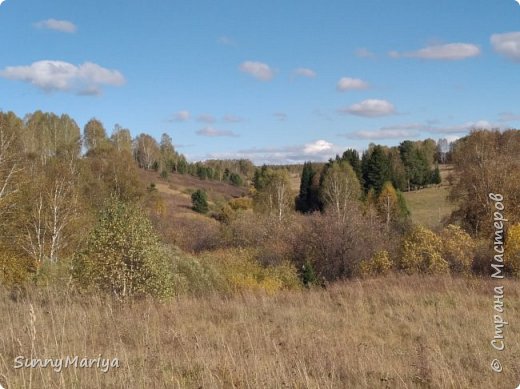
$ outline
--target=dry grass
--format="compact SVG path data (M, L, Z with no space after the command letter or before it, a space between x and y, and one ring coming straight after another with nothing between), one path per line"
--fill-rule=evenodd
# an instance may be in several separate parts
M405 192L403 193L408 207L411 213L411 218L413 222L430 228L435 228L441 225L444 218L448 217L456 207L456 205L448 201L447 197L449 193L449 187L445 186L439 186L422 189L417 191Z
M131 304L121 304L96 297L85 298L69 297L63 292L37 290L17 301L4 290L0 295L0 383L7 388L339 388L417 388L513 388L520 383L520 326L520 284L505 280L506 318L511 324L506 330L507 349L502 352L494 351L489 342L492 336L492 284L488 280L408 277L403 276L337 284L325 290L285 292L274 296L256 295L199 298L185 297L166 303L143 301ZM14 357L32 355L40 358L63 357L68 355L118 357L122 366L103 374L97 369L68 368L57 374L50 369L13 369ZM501 374L491 372L490 361L499 356L505 369Z

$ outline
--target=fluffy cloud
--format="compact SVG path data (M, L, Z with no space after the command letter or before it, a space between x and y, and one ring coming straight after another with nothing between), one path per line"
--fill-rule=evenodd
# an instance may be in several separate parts
M385 100L372 99L368 99L345 108L339 110L341 113L350 114L358 116L369 117L378 117L391 115L396 113L394 105L389 102Z
M189 111L185 110L181 110L183 111L177 111L179 112L175 113L173 121L183 122L189 120L191 116Z
M77 31L77 26L71 22L64 20L48 19L35 23L35 27L42 29L46 29L53 30L61 32L69 33L73 33Z
M342 77L338 82L336 87L338 91L357 90L366 89L369 87L368 83L360 79L351 78L347 77Z
M314 70L306 68L298 68L294 70L294 74L298 76L310 78L312 78L316 77L316 73Z
M206 127L202 129L201 129L196 132L197 135L208 137L238 137L238 134L234 133L233 131L223 130L219 130L212 127Z
M520 32L512 32L508 33L498 34L493 34L490 39L492 45L495 51L504 56L515 61L520 61Z
M410 52L400 53L396 51L392 51L388 54L393 58L406 57L436 60L460 60L473 57L480 55L481 51L479 47L473 44L463 43L448 43L450 44L431 45L416 51Z
M317 155L325 153L323 152L330 153L333 148L333 144L324 140L317 140L317 141L305 145L303 149L303 153L309 155Z
M264 63L252 61L245 61L239 67L241 71L250 75L258 79L263 81L267 81L271 80L274 76L274 71L270 67L270 66Z
M126 82L124 77L119 71L104 68L94 63L88 62L78 66L62 61L58 61L42 60L34 63L28 66L14 66L6 68L0 72L0 76L12 80L17 80L27 82L47 92L57 91L74 92L79 94L94 95L101 94L103 85L120 86Z

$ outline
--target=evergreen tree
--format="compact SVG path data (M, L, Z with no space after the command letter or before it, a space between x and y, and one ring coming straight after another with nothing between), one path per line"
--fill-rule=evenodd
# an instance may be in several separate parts
M432 173L431 180L430 182L437 185L441 183L441 177L439 168L438 163L435 167L435 168Z
M229 179L232 185L237 186L241 186L243 183L242 177L239 174L235 173L231 173L229 177Z
M428 157L425 152L411 141L404 141L398 146L402 161L405 167L407 179L407 184L408 190L430 184L431 176L430 166L428 162Z
M261 191L265 186L267 182L267 178L268 170L267 166L264 164L260 169L256 169L253 179L253 183L254 187L257 191Z
M359 181L362 182L362 175L361 162L359 154L356 149L347 149L343 154L341 159L346 161L349 162L355 173Z
M303 168L300 184L300 189L299 194L296 200L296 210L305 213L310 211L312 206L312 186L313 178L316 173L313 168L311 162L305 162Z
M390 163L382 146L378 145L373 147L371 154L365 159L363 174L363 179L367 192L371 187L379 194L385 182L390 180Z
M192 209L197 212L202 213L207 213L209 208L208 209L207 194L204 190L200 190L195 191L191 196L192 202Z

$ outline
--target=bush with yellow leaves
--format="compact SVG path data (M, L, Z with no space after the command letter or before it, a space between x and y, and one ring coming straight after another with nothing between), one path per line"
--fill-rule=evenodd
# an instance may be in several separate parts
M450 224L442 231L440 236L442 240L442 257L448 262L451 272L458 273L470 273L471 267L475 253L475 243L469 234L463 230L460 226Z
M505 262L507 266L516 277L520 276L520 224L515 224L508 229L507 236L506 245L505 247L506 251Z
M388 274L392 268L393 264L390 258L388 251L382 250L375 253L373 257L367 260L363 260L360 264L359 269L360 273L364 276L377 275L381 275Z
M399 267L407 273L423 273L432 274L445 273L449 271L449 263L442 257L443 245L442 239L432 231L422 226L418 226L403 240L402 252L399 264Z
M250 249L228 249L213 251L205 255L204 261L210 262L215 269L225 280L231 292L244 291L261 291L271 294L283 289L298 289L301 285L297 272L294 266L286 262L280 264L275 266L262 266L255 258L255 251Z
M245 210L252 209L253 207L253 202L252 198L246 197L241 197L239 198L235 198L230 200L228 203L231 208L236 211L241 210Z
M11 285L22 284L28 280L31 276L35 274L36 268L34 261L16 254L11 251L0 248L0 284L5 285Z

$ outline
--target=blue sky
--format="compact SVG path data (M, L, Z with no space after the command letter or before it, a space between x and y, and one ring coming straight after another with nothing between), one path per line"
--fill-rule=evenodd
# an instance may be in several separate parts
M5 0L0 6L0 34L3 38L0 60L0 110L13 111L21 116L39 109L71 115L82 128L92 116L103 122L109 134L116 123L131 130L133 136L145 131L159 139L163 131L170 135L180 151L192 160L246 157L258 163L283 163L326 160L350 146L362 150L371 142L394 145L405 139L445 138L454 139L467 133L473 127L520 128L520 5L513 0L363 1L331 0L324 2L306 0L249 2L244 0L198 1L53 1Z

